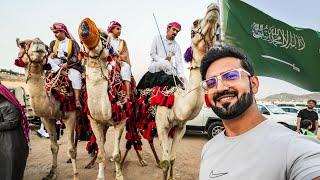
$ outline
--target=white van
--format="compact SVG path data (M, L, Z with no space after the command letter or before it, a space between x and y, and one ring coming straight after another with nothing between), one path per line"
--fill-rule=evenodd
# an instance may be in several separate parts
M195 133L208 134L209 139L210 139L219 133L224 130L224 127L221 119L213 112L211 108L209 108L204 105L200 112L198 116L193 119L194 120L187 121L187 132L185 133ZM274 122L279 123L293 130L295 130L296 126L296 115L287 113L277 106L273 104L265 103L257 103L258 108L261 113L269 120Z
M199 114L193 120L187 121L187 129L186 133L193 133L208 134L208 138L210 139L219 133L224 130L224 127L221 119L213 112L211 108L209 108L204 105L203 106Z
M284 125L288 127L289 124L292 128L292 126L296 126L297 115L295 114L288 113L281 109L281 108L274 104L268 103L257 103L258 108L259 110L268 120L276 122Z

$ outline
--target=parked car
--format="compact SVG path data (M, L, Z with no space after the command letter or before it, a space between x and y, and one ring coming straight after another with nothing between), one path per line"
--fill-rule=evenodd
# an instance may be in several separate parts
M295 107L301 110L302 109L306 108L307 107L306 104L295 104Z
M285 112L290 113L297 115L300 110L300 109L293 106L294 107L290 106L281 106L280 108L285 111Z
M198 116L194 118L194 119L187 122L187 132L185 133L196 133L207 134L209 139L210 139L219 133L224 130L224 127L221 119L213 112L211 108L209 108L204 105Z
M19 86L15 87L8 87L9 90L13 93L20 103L24 108L29 122L35 125L40 126L41 122L40 117L36 116L35 115L30 105L29 97L26 93L25 89L23 87Z
M257 105L259 110L268 120L276 122L284 125L285 126L291 128L289 129L294 129L296 126L296 119L297 119L296 115L292 114L286 112L276 105L274 104L262 103L258 103Z
M213 112L211 108L208 108L204 105L198 116L192 120L188 121L187 124L187 132L185 133L196 133L207 134L209 139L210 139L219 133L224 130L224 127L221 119ZM287 127L294 130L296 126L296 115L291 114L287 113L277 106L273 104L264 104L261 103L257 104L259 111L269 120L282 124Z
M295 107L295 105L294 104L286 103L278 103L280 104L275 104L279 107Z

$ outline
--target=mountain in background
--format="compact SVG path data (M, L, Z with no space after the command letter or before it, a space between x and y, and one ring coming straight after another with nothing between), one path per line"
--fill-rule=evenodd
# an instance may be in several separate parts
M320 100L320 94L319 92L317 93L313 93L302 95L298 95L286 93L283 93L271 95L265 98L259 100L261 100L261 101L278 102L300 102L305 103L308 101L306 100L312 99L316 100L318 103Z

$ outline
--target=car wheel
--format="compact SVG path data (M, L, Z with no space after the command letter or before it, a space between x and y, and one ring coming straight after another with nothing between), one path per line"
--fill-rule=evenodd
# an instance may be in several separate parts
M208 129L207 133L208 131L208 135L209 139L213 138L213 137L221 132L225 129L222 122L216 121L217 122L213 122L209 125Z

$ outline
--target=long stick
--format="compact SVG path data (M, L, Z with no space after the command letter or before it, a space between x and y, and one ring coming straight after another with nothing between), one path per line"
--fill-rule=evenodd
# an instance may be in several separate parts
M165 52L166 56L168 56L164 43L164 42L161 35L157 21L155 16L153 12L153 15L157 28L161 41ZM176 79L174 74L172 74L174 80L175 86L177 86ZM170 62L171 66L174 66L171 64ZM181 82L180 79L179 81Z
M164 43L164 42L161 35L157 21L155 16L153 12L153 15L156 25L158 32L160 36L161 41L165 52L166 56L168 56Z

